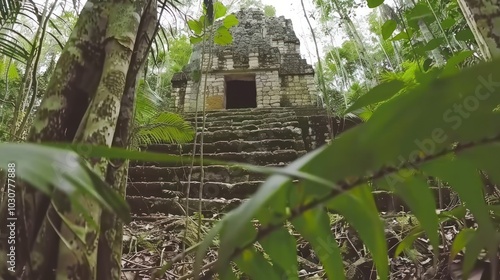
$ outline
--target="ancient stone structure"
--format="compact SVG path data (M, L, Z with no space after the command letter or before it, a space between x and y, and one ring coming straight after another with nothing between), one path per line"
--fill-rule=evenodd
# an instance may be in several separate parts
M265 108L315 105L317 100L313 69L300 54L300 43L294 32L291 20L283 18L266 17L261 10L250 9L236 13L239 24L230 30L233 36L233 43L226 46L213 45L211 54L206 51L203 60L202 74L208 69L206 105L207 110L239 108ZM200 82L202 93L206 75L200 75L200 64L202 47L199 43L194 48L190 63L182 73L175 74L172 80L173 88L172 97L176 108L187 112L196 110L196 97L198 93ZM198 109L203 107L203 95L199 95Z
M323 108L293 108L233 109L207 112L204 136L204 157L207 161L204 165L204 180L202 192L202 210L204 214L228 210L238 205L255 192L268 175L259 174L240 168L209 163L208 160L213 159L230 162L240 162L263 166L283 167L308 152L324 144L337 135L356 124L336 118L328 118ZM159 212L176 215L182 215L186 199L193 211L198 211L199 188L201 181L201 169L199 165L194 167L191 179L191 190L186 198L191 162L183 161L165 163L151 162L132 162L129 172L127 199L134 214L150 214ZM147 150L189 157L193 149L193 142L181 145L173 144L160 144L149 146ZM194 124L196 115L192 112L184 114L186 119ZM198 115L198 123L201 123L202 116ZM198 137L201 131L199 127ZM198 146L197 155L200 151Z

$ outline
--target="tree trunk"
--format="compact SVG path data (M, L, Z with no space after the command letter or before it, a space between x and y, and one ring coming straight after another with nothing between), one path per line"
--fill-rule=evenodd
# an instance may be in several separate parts
M500 56L500 39L499 35L500 29L500 9L498 8L500 4L500 0L458 0L459 5L476 40L481 53L486 61Z
M429 43L433 38L434 40L434 36L427 25L423 20L418 20L418 25L422 35L422 37L426 43ZM445 58L444 58L439 49L440 48L436 48L431 51L430 50L431 55L434 60L435 64L438 66L443 66L446 62Z
M365 70L365 72L368 72L367 78L368 82L367 84L371 87L376 85L378 82L378 73L372 58L370 56L362 39L360 34L357 29L354 23L350 18L348 14L345 10L341 3L336 0L331 2L333 6L332 7L339 15L341 19L345 25L345 30L351 40L352 39L354 41L357 51L358 51L361 63Z
M118 147L127 148L130 143L130 132L134 115L135 93L137 81L140 76L140 71L145 63L155 32L157 21L156 13L157 9L156 2L151 1L147 5L145 13L141 20L138 33L142 35L137 38L131 60L132 62L128 72L125 84L125 91L121 101L121 110L113 141L113 146ZM108 211L104 210L101 219L101 229L99 242L98 255L97 279L120 279L121 273L121 261L123 233L123 224L115 214ZM108 165L106 177L106 182L124 197L126 194L126 189L128 169L128 161L116 160Z
M56 66L30 132L29 142L72 142L108 146L119 143L125 146L128 139L128 129L133 113L135 86L140 68L147 55L148 46L151 42L151 25L156 25L156 0L114 1L89 0L86 4ZM86 220L65 195L57 192L50 199L29 186L21 187L17 205L24 205L17 208L20 222L18 227L16 259L16 276L8 272L5 260L8 250L5 236L0 236L0 279L97 279L97 265L100 232L101 212L100 206L87 197L78 197L79 205L87 210L89 215ZM93 169L113 183L113 189L124 189L127 167L126 161L117 170L109 170L107 160L91 160ZM121 252L121 224L114 219L111 228L115 229L115 234L107 238L114 252ZM119 279L119 273L107 271L113 276L98 279ZM120 265L120 256L114 255L112 259ZM5 215L6 207L2 207L0 218ZM108 223L103 223L105 229L110 227ZM60 215L64 216L64 223L61 222ZM6 220L2 218L2 230ZM79 150L80 154L85 155L85 151ZM148 22L143 27L142 22Z

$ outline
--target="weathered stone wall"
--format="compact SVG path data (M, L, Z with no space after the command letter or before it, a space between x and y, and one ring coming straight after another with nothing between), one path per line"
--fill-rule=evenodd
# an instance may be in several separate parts
M198 92L204 93L205 76L192 80L191 73L196 72L208 73L207 84L206 109L225 109L225 79L229 76L235 80L239 75L243 76L254 75L257 91L257 108L265 108L291 106L310 106L316 104L316 90L313 67L300 57L300 43L293 30L292 21L283 17L275 18L265 17L262 11L250 9L246 11L241 11L236 15L239 20L239 25L232 28L233 43L227 46L212 46L212 55L204 54L203 63L200 70L201 53L202 49L200 45L195 46L190 64L186 68L183 73L177 73L173 78L173 96L175 107L181 110L188 111L199 109L203 106L201 94L197 109L195 104ZM199 92L198 90L199 81L201 85Z
M316 98L315 95L316 91L315 86L314 76L298 75L287 75L280 77L281 88L280 97L282 107L295 106L300 106L309 105L314 103Z

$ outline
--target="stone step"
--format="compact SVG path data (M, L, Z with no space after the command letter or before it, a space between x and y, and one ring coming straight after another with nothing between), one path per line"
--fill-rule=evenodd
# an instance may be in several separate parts
M161 213L173 215L185 215L186 199L172 198L143 197L139 196L128 196L126 199L129 205L130 205L131 213L136 214L146 214ZM230 200L224 199L202 199L201 204L202 214L207 215L224 212L228 212L243 203L241 199L234 199ZM200 200L191 198L187 199L190 215L194 212L199 212L199 208Z
M178 215L184 215L183 210L186 204L186 199L180 198L147 197L133 196L127 196L127 201L131 208L132 214L145 214L160 213ZM410 210L402 199L392 193L385 191L373 191L374 199L379 212L393 212L406 211ZM205 214L225 212L232 210L238 206L247 199L232 198L234 199L217 198L215 199L202 199L202 213ZM447 188L441 188L444 208L450 204L453 198L451 189ZM190 198L188 204L190 208L190 214L194 211L198 212L199 199L194 198ZM438 189L433 189L435 200L434 202L437 208L440 208L438 201Z
M293 161L307 152L303 151L298 151L289 149L287 150L278 150L271 152L266 151L258 152L243 152L235 153L231 152L227 153L204 154L204 159L206 159L205 165L219 165L210 163L209 164L209 159L228 162L238 162L256 165L282 164L286 164ZM154 166L163 167L187 166L191 163L184 161L170 162L140 162L134 161L129 165L134 166Z
M130 167L128 175L129 181L136 182L166 182L187 181L190 169L189 165L182 167ZM250 181L261 181L266 179L269 175L252 172L240 167L234 166L213 165L203 167L205 182L209 182L234 183ZM191 180L196 181L200 181L201 175L201 166L194 166L191 175Z
M260 124L251 124L237 123L227 124L219 126L205 126L205 131L209 131L232 130L256 130L260 129L279 128L286 128L284 127L292 128L299 127L299 122L295 120L296 121L280 122L282 121L270 122L263 122ZM202 124L199 124L197 131L202 131Z
M297 117L293 111L284 111L282 112L272 112L259 114L253 113L235 115L233 114L229 114L217 116L207 116L205 121L211 121L220 120L218 121L227 120L231 120L234 122L238 121L239 122L246 120L256 120L273 119L277 119L291 117ZM191 117L186 117L185 120L191 122L195 122L195 116ZM203 119L201 113L197 118L200 123Z
M214 119L216 120L205 121L205 127L218 126L240 126L253 124L254 125L260 125L269 123L284 122L291 122L298 121L297 117L293 116L294 117L272 118L265 119L251 120L241 120L237 121L229 120L220 120ZM198 122L198 127L202 127L202 122ZM192 122L193 126L194 128L194 122L193 124Z
M298 121L297 117L293 116L292 117L272 118L263 119L247 120L240 120L236 121L230 120L217 120L219 119L212 120L212 119L205 122L205 127L216 127L235 126L235 127L239 126L254 125L259 126L264 124L275 123L283 123L294 122ZM198 124L198 128L202 126L201 120ZM195 126L194 122L191 122L192 126Z
M133 196L170 198L181 197L183 198L187 196L187 191L189 184L187 181L180 181L176 182L132 182L127 184L127 194ZM247 198L254 193L263 182L264 181L248 181L244 182L233 183L211 182L204 182L202 192L202 198L208 199L219 198L231 199L234 198ZM189 196L191 198L198 198L199 194L200 182L191 180Z
M244 140L249 141L254 141L272 139L290 139L301 140L301 130L298 128L271 128L267 129L260 129L248 131L249 130L222 130L210 132L205 132L203 136L204 140L204 143L210 143L220 141ZM198 131L197 136L199 140L201 137L201 135Z
M264 114L284 112L295 112L295 109L292 107L279 107L277 108L248 108L232 109L210 110L206 111L205 114L208 117L214 117L232 115L247 115ZM182 114L185 117L193 117L197 114L194 112L187 112ZM202 112L198 112L198 116L202 116Z
M296 113L297 116L313 116L315 115L324 116L328 115L327 111L325 108L306 106L308 107L296 107L291 109Z
M231 141L219 141L211 143L204 143L203 147L204 153L244 152L265 151L272 151L290 149L301 151L305 150L303 141L288 139L264 139L266 140L254 141L233 140ZM174 144L161 144L151 145L146 149L149 151L173 154L191 154L193 149L193 143L180 145ZM199 143L197 145L197 152L201 151Z

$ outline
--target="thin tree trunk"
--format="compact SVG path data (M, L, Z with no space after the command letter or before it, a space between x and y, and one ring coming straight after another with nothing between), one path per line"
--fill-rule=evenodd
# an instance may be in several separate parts
M39 26L37 30L33 39L32 46L29 56L26 62L26 66L24 74L21 82L21 86L19 90L15 105L13 117L11 121L10 134L16 136L16 133L21 112L23 112L24 104L28 95L30 91L32 82L33 71L37 71L34 68L34 62L38 52L40 52L43 41L39 40L45 30L43 22L46 18L48 10L48 3L45 3L43 9L41 16L39 20Z
M429 43L433 38L434 40L434 36L432 33L429 29L427 25L423 20L419 20L418 23L419 28L421 32L423 38L426 43ZM434 60L434 61L437 66L442 66L446 63L445 59L438 48L436 48L431 51L430 50L431 55Z

